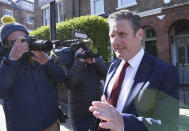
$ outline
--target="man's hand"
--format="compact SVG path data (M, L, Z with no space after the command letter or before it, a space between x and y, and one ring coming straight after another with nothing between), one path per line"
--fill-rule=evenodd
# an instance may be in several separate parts
M10 59L16 61L21 58L23 54L29 51L29 47L27 42L21 42L22 39L25 39L25 36L21 36L17 38L16 41L13 46L10 52L9 57Z
M79 54L84 54L85 53L83 49L81 48L80 48L75 52L75 56L77 56ZM83 62L84 64L85 60L82 58L78 58L76 57L77 60Z
M101 121L99 125L99 127L112 130L113 131L122 131L124 126L123 122L123 118L119 112L111 105L109 104L104 95L103 95L101 99L101 103L100 101L94 101L92 102L92 106L90 106L89 111L94 113L92 114L97 118L102 119L100 120L104 120L103 122Z
M45 65L48 61L48 55L46 54L42 51L32 51L32 52L34 55L34 57L32 57L32 60L36 61L42 65Z
M85 62L89 64L94 64L95 62L95 58L88 58L84 60L86 61Z
M88 59L81 58L77 58L78 61L84 62L88 64L94 64L95 62L95 58L86 58ZM84 54L85 52L86 51L81 48L79 48L76 52L76 54Z

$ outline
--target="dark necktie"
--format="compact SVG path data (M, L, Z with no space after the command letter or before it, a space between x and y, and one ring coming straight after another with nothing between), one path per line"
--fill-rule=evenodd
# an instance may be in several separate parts
M126 69L129 65L129 64L127 61L123 66L121 71L119 75L117 77L114 84L109 98L108 102L116 108L119 95L121 88L125 75ZM97 131L110 131L107 129L105 129L98 127Z

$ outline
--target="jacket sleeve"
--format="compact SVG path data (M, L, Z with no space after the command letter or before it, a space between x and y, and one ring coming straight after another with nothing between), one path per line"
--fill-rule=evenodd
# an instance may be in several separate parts
M78 82L81 76L83 71L84 71L85 67L85 64L84 63L77 60L75 60L74 63L71 68L68 74L67 78L66 87L69 89L74 89L79 82Z
M101 76L105 78L108 70L108 66L107 66L102 58L103 57L98 56L96 57L95 58L95 62L96 60L95 64L94 64L97 71Z
M0 66L0 98L5 98L7 97L9 92L11 89L12 88L13 88L17 80L19 72L19 67L20 69L19 62L17 61L12 61L7 57L3 58L3 59Z
M139 117L132 114L123 113L122 116L123 116L124 124L124 130L127 131L178 131L177 125L178 123L179 110L178 93L179 82L178 81L178 74L176 68L172 66L169 66L171 67L167 69L160 85L159 86L159 87L156 105L154 109L151 114L147 115L152 117L145 117L145 115L140 114Z
M47 62L47 64L43 65L43 67L46 73L48 74L49 78L53 80L58 81L64 82L66 80L66 76L64 70L57 64L51 61Z

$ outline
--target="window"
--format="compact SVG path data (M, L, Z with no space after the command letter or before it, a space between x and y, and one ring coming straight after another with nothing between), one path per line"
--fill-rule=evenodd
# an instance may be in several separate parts
M20 6L22 6L23 9L30 11L34 11L34 4L32 3L26 2L28 1L23 1Z
M91 10L91 15L96 15L94 14L99 15L104 14L104 0L90 0Z
M43 15L43 25L49 25L50 23L50 7L48 5L47 7L42 9Z
M127 7L133 6L137 4L136 0L118 0L118 9L124 8Z
M156 33L154 29L150 27L146 27L144 30L144 34L143 45L146 51L152 55L157 57L158 54L157 49L157 42Z
M33 20L31 16L30 15L26 15L26 23L31 24L33 24Z
M4 11L4 15L8 15L14 17L13 11L11 10L5 9Z
M64 21L64 14L63 5L64 5L63 1L61 1L57 3L58 15L58 22Z

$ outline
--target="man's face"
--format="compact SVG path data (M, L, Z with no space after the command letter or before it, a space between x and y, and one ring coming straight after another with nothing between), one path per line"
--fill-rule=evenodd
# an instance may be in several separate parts
M16 39L20 38L18 39L22 38L26 38L25 37L27 34L25 32L21 31L15 31L11 33L10 33L8 37L7 38L5 45L5 48L9 48L13 46L16 40Z
M112 47L114 50L117 57L125 60L126 61L127 61L136 55L141 48L141 42L143 35L143 31L144 30L140 29L135 33L131 26L131 25L128 20L118 20L120 21L111 20L109 23L110 29L109 27L109 32L110 40Z

